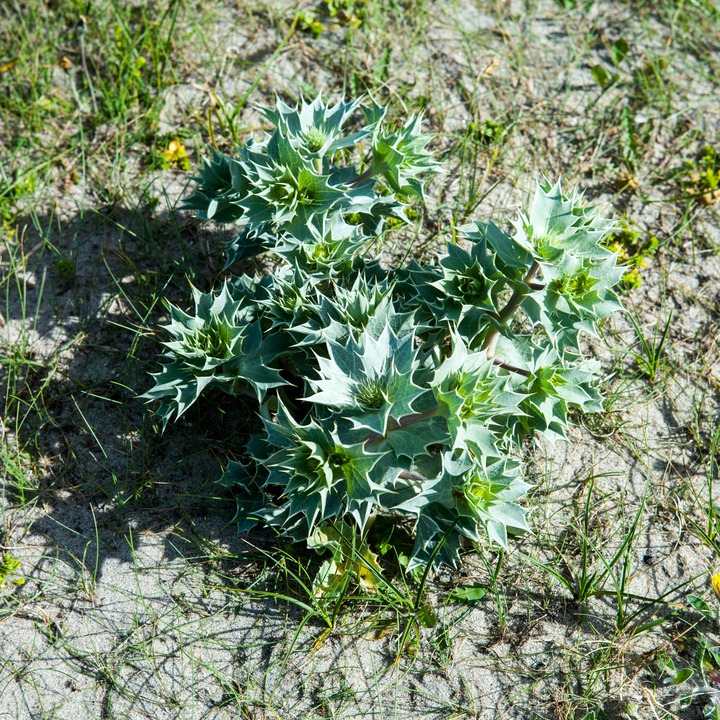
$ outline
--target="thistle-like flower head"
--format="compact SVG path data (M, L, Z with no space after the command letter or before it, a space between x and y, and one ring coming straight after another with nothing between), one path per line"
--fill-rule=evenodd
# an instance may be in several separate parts
M487 247L483 244L477 243L471 246L470 252L455 244L447 244L447 250L439 259L439 270L442 274L441 278L428 284L440 291L439 298L432 304L438 317L444 315L448 320L458 325L467 315L477 315L479 310L483 315L497 311L496 298L496 286L499 279L504 279L495 266L494 259L487 251Z
M317 356L320 378L310 379L310 383L317 392L306 399L336 409L352 421L355 427L364 428L383 435L387 432L389 418L398 419L413 412L412 403L425 391L412 380L420 365L413 344L414 337L411 333L399 338L387 323L377 337L367 329L362 333L358 343L351 335L343 345L329 339L327 346L328 357Z
M485 526L490 539L507 549L508 530L516 534L529 530L526 519L527 511L515 502L527 494L530 486L521 479L520 465L513 460L492 458L485 456L470 458L466 456L458 464L463 468L462 473L455 478L455 494L458 513L462 516L466 516Z
M251 312L250 308L231 296L226 283L218 294L209 293L205 294L192 287L196 311L191 315L170 304L171 322L163 328L174 338L164 343L169 352L165 355L171 362L164 365L160 373L154 374L156 385L142 396L148 400L161 399L160 414L165 428L174 411L178 418L196 401L202 391L216 380L226 378L223 366L239 352Z
M269 481L283 488L284 508L289 517L302 513L307 524L309 536L316 524L346 513L354 515L359 526L362 530L375 501L375 497L380 487L373 479L373 470L385 453L371 451L362 443L344 443L334 428L322 427L312 419L306 426L296 422L281 403L274 423L267 422L269 442L278 449L262 462L270 471Z
M361 105L361 98L349 102L341 101L332 106L326 105L319 94L314 100L307 102L303 99L298 106L291 107L278 98L274 109L262 107L258 108L262 115L280 130L302 154L315 157L331 155L339 149L352 146L369 134L369 128L347 136L343 132L343 126Z
M424 198L424 190L425 176L441 172L440 165L433 159L433 155L426 147L431 137L421 133L422 116L418 115L410 118L397 132L387 133L379 124L373 135L373 153L372 166L376 174L382 175L394 192L406 195L414 195Z
M601 241L613 228L613 222L601 217L596 208L584 205L581 194L563 195L559 183L552 185L545 183L539 185L528 214L522 214L516 226L515 240L539 261L557 261L565 252L575 256L601 260L609 257L613 254L601 245Z
M500 368L488 359L484 351L470 352L460 336L452 335L453 351L436 369L431 385L435 396L448 420L448 429L453 440L453 448L463 450L471 449L478 454L498 454L494 446L498 438L498 429L502 424L503 416L519 413L518 405L524 396L515 391L507 374L501 374Z
M153 374L157 384L141 396L149 400L161 399L160 413L164 428L174 412L178 418L197 400L203 390L213 386L232 393L236 384L249 384L261 400L268 389L286 384L278 371L266 364L275 357L269 357L267 348L262 348L259 324L252 321L254 309L242 299L234 299L226 282L219 293L204 293L193 287L195 314L190 315L170 304L171 322L163 328L172 335L173 339L164 343L168 350L165 356L170 362L164 365L161 371Z

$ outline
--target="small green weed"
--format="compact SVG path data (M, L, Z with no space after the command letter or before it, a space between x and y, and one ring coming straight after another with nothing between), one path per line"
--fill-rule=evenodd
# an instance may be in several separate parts
M14 496L21 506L25 506L37 497L40 490L38 481L39 469L36 463L28 452L18 448L14 442L12 444L5 441L4 437L0 437L0 474L6 485L9 496Z
M359 26L367 17L369 0L323 0L323 5L326 11L331 18L336 18L344 24Z
M622 217L618 223L619 229L609 235L607 247L618 255L618 262L622 265L627 266L628 270L623 276L621 281L623 286L629 290L638 288L642 283L641 270L647 266L647 261L655 255L659 247L659 239L653 235L648 236L636 225L626 217Z
M695 160L685 161L684 172L680 179L681 188L689 198L705 204L710 205L720 201L720 156L714 146L706 145Z
M317 18L316 13L309 10L301 10L297 15L297 26L300 31L311 34L313 37L318 38L325 30L325 26Z
M720 574L716 573L712 577L712 584L716 599L712 606L705 596L689 594L686 598L689 609L702 618L700 623L694 618L681 617L687 628L683 634L683 641L677 645L683 657L683 667L679 667L675 660L666 652L660 652L656 658L658 672L665 686L676 688L678 702L681 709L697 708L705 720L720 720L720 646L712 642L709 634L701 626L708 624L715 629L719 627L720 607Z
M15 558L9 553L3 553L0 557L0 589L9 579L12 584L17 586L25 584L25 578L19 572L21 566L21 562Z
M472 122L468 124L467 133L470 138L475 141L485 145L492 145L501 142L507 133L508 129L505 125L488 118L478 122Z
M720 509L715 486L720 475L720 419L709 407L709 401L706 393L702 393L699 399L694 403L693 414L693 423L687 428L699 456L701 465L704 466L705 482L702 493L697 493L691 483L687 486L697 507L702 508L705 522L700 522L697 518L689 516L685 518L691 532L712 550L716 558L720 558Z
M617 542L613 542L614 538L601 538L593 522L593 514L597 501L594 496L596 480L602 476L596 475L587 481L587 493L579 525L569 528L558 548L559 554L559 565L542 563L529 556L523 556L527 562L542 569L569 591L579 604L584 605L593 597L613 597L615 601L615 627L617 631L633 635L640 634L667 621L668 612L657 618L658 611L674 606L670 599L688 584L696 581L695 577L686 580L657 597L638 595L629 591L629 585L634 575L634 553L642 528L642 521L645 515L645 496L627 526L617 533ZM614 549L608 552L603 548L607 545L612 545Z
M665 55L646 55L641 63L633 67L628 89L632 103L635 108L656 107L666 110L671 107L673 94L676 90L672 78L672 70L671 61Z

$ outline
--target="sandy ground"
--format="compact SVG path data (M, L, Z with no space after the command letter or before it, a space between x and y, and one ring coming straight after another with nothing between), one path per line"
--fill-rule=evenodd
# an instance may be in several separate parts
M676 141L684 121L717 140L720 117L715 86L702 76L702 59L677 49L672 105L634 108L637 123L650 122L636 193L615 193L602 151L618 134L609 118L621 90L600 91L588 68L605 58L604 45L580 46L581 24L630 39L636 64L668 48L670 32L662 19L622 3L595 3L589 11L560 12L556 3L493 7L434 2L422 34L392 49L385 84L414 98L429 97L427 126L438 134L442 154L479 111L517 123L485 181L488 192L473 215L506 222L538 176L563 174L595 201L606 202L663 245L626 301L648 338L659 333L672 310L672 321L657 383L640 378L634 352L640 352L629 321L620 317L592 347L608 371L609 413L576 426L570 442L529 448L533 533L512 545L495 587L472 608L447 603L448 589L461 582L490 582L484 561L471 553L460 573L439 573L428 596L440 619L396 664L397 624L389 610L351 604L328 636L316 618L303 625L297 606L260 598L252 589L271 589L276 542L262 530L246 539L233 531L231 502L214 483L227 457L222 447L238 428L238 419L212 408L195 413L161 437L137 394L146 389L157 346L148 333L133 345L139 314L155 322L159 314L134 304L148 275L174 274L169 290L183 298L184 276L195 261L193 283L207 286L215 277L219 231L176 211L189 177L171 170L151 177L137 194L159 199L155 207L99 207L91 187L76 184L41 203L37 222L25 218L24 243L29 250L44 232L57 249L74 257L78 276L66 285L47 255L31 256L19 284L4 299L0 347L29 347L37 366L28 370L28 384L46 383L45 421L14 436L11 418L4 418L6 442L24 446L28 491L23 501L9 466L0 471L0 547L22 563L0 589L0 719L280 718L697 718L720 685L698 673L678 689L664 683L659 661L670 656L678 667L690 666L701 636L718 643L715 625L689 605L691 592L713 603L708 581L718 559L697 529L707 527L708 488L720 495L710 443L718 425L720 268L717 206L692 207L689 223L660 173L678 162ZM340 92L337 70L346 28L289 42L259 86L256 99L297 86ZM266 60L278 44L278 31L261 23L252 32L228 9L218 13L216 31L227 49L220 75L225 96L236 97L251 85L248 75L231 72L243 58ZM593 570L601 574L639 517L628 556L626 600L618 601L619 564L608 573L603 593L581 604L540 566L544 563L569 576L580 571L579 533L586 513ZM200 77L187 77L168 90L161 122L169 133L187 120L188 107L208 101ZM454 174L455 152L447 178L433 186L427 222L449 223L449 198L465 191L467 168ZM619 605L633 616L627 626L617 629ZM175 253L176 263L156 265L158 254ZM251 128L257 117L249 108L242 116ZM587 117L595 118L594 137L587 137ZM367 63L378 61L370 36Z

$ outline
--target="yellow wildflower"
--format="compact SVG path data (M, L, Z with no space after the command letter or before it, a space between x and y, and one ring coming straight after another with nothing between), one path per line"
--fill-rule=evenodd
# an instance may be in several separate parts
M169 165L173 165L184 170L188 170L190 165L185 146L178 138L174 138L169 144L167 148L162 153L164 159Z

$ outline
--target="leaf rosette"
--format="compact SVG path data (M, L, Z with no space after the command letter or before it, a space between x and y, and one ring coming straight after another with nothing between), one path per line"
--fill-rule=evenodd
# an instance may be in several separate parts
M366 329L360 337L359 342L349 335L344 345L331 340L326 343L328 357L318 356L317 361L320 378L310 380L310 385L317 391L308 397L308 401L339 410L352 423L353 427L365 429L383 436L387 433L390 420L400 421L403 417L413 414L413 403L426 391L412 380L419 368L413 333L398 338L389 325L385 325L377 338Z
M164 365L161 371L155 374L156 385L141 397L150 400L161 400L159 412L164 428L174 413L178 418L195 402L203 391L212 386L230 393L237 393L240 385L251 386L260 400L267 390L286 384L278 370L269 366L266 349L260 347L259 328L253 321L253 307L240 300L234 300L226 283L218 294L204 293L192 287L195 304L195 315L190 315L170 304L171 322L163 328L175 338L164 343L169 352L164 356L171 361Z

